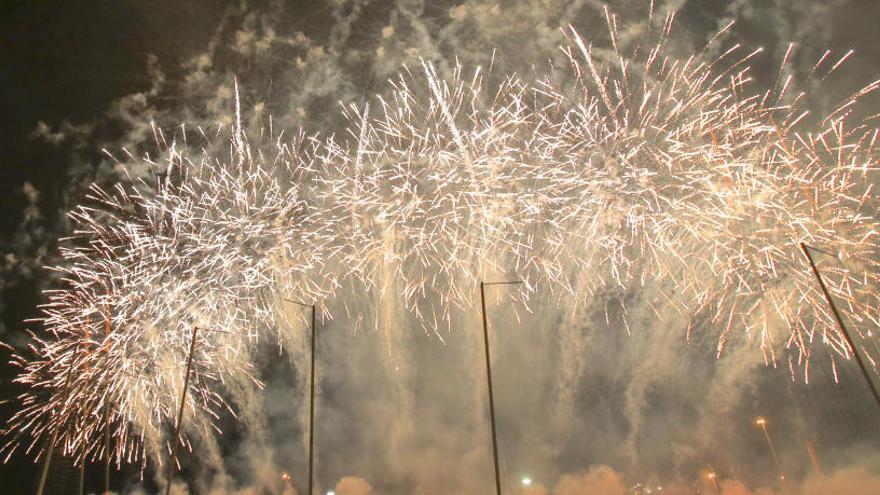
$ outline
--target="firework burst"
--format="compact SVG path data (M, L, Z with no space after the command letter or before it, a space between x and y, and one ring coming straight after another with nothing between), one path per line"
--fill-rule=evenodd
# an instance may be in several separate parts
M508 292L523 304L538 290L577 300L606 298L624 306L617 294L651 285L659 295L654 312L676 311L691 320L688 330L718 334L718 354L735 331L760 340L769 363L784 349L805 371L817 342L846 358L853 352L838 332L799 248L800 241L838 255L840 263L822 265L830 290L859 334L878 323L878 219L871 195L877 169L876 130L867 122L850 123L857 100L878 87L872 83L825 117L812 117L804 109L806 97L787 79L766 93L751 92L748 62L755 54L732 49L716 59L667 57L662 51L673 20L667 18L656 45L625 52L618 45L615 17L608 13L613 48L601 57L573 30L563 48L571 63L567 69L527 80L459 70L443 79L428 62L394 80L388 93L361 107L346 107L347 131L339 135L249 140L237 114L226 141L201 133L169 142L158 128L155 139L165 151L162 160L147 160L156 179L106 191L93 187L90 203L70 213L78 228L63 251L64 288L50 292L42 321L49 333L34 337L31 357L19 357L22 407L7 428L9 454L29 435L28 452L55 434L63 448L81 459L103 455L102 431L106 420L111 424L116 462L148 459L170 449L164 434L176 411L190 335L199 327L187 412L198 419L184 434L208 434L220 409L236 410L228 392L231 382L256 381L250 348L257 339L272 337L286 343L303 328L284 300L316 302L325 320L340 312L363 318L361 301L400 300L418 326L443 338L455 311L473 309L474 291L481 279L512 275L527 282ZM839 67L823 57L816 72Z

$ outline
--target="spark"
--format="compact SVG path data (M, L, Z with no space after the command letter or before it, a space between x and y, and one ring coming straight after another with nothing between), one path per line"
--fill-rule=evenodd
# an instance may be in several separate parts
M225 140L197 132L170 139L154 126L162 158L144 159L155 175L107 190L93 185L87 202L69 213L76 228L60 252L65 262L51 268L63 277L64 288L49 291L40 323L49 331L35 335L29 354L14 357L21 370L16 382L28 387L19 399L20 408L6 428L6 457L18 448L39 453L54 434L65 451L82 460L101 456L103 427L110 422L115 462L141 462L169 448L162 429L173 422L190 335L194 327L213 329L199 337L186 416L202 418L180 436L213 435L220 412L237 409L229 391L237 381L259 386L250 349L258 339L275 338L283 346L304 327L286 308L284 300L315 301L323 319L345 314L357 321L369 320L361 301L401 301L416 325L442 339L456 312L472 310L477 282L502 276L525 281L506 295L525 305L539 292L574 300L604 298L606 323L619 318L634 333L623 293L650 288L663 295L650 305L657 318L670 311L688 316L687 338L699 331L718 334L718 355L736 332L760 335L762 351L775 366L780 351L790 352L806 372L814 345L825 345L832 355L850 356L798 247L802 241L839 257L821 266L830 291L860 337L878 324L880 276L879 219L869 184L877 181L876 130L850 120L852 107L878 85L869 85L824 117L807 114L803 96L791 97L789 79L764 94L753 92L747 66L754 54L733 47L716 60L702 62L703 52L681 61L663 54L673 21L669 15L654 49L624 54L614 16L608 16L615 56L604 59L572 29L562 49L569 59L568 78L539 73L532 81L511 75L492 85L478 72L468 78L460 66L446 79L428 62L392 81L390 90L368 105L343 107L346 133L252 140L242 127L239 104Z

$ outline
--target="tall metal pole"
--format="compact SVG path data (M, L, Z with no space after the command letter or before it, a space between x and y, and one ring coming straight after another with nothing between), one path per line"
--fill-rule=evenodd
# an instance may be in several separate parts
M480 281L480 290L484 344L489 399L493 454L496 491L496 495L502 495L497 440L496 417L495 413L493 385L492 380L487 318L485 296L485 286L490 285L508 285L522 283L518 281L493 282L486 283Z
M818 282L826 300L831 309L840 330L852 351L863 376L878 406L880 406L880 396L874 383L870 377L867 369L853 341L849 332L844 323L816 265L810 252L810 247L801 241L800 245L808 260L812 270Z
M311 354L310 375L310 405L309 428L309 462L308 485L308 495L313 495L313 481L314 477L313 473L314 463L314 422L315 400L315 366L316 344L316 310L315 305L311 305Z
M757 418L756 424L761 427L762 430L778 472L781 480L785 480L784 472L781 463L773 445L767 429L767 421L763 418Z
M717 493L719 492L716 478L717 478L717 474L714 470L710 470L707 474L707 478L710 480L713 487L713 493Z
M109 397L105 404L104 413L104 448L105 452L104 481L104 495L110 495L110 461L111 457L110 450L110 404ZM108 306L105 301L104 310L104 317L105 339L104 352L106 352L109 344L109 337L112 331L111 322ZM107 296L111 295L108 289Z
M53 453L57 440L59 427L56 426L53 430L53 432L48 443L36 493L38 495L43 495ZM66 396L69 390L70 382L72 375L72 371L74 367L75 361L73 358L67 371L63 392Z
M104 432L105 454L104 479L104 495L110 495L110 466L111 462L110 445L110 404L109 400L105 403L104 420L105 425Z
M287 301L303 307L309 307L311 310L311 340L310 344L311 348L310 363L310 396L309 429L309 455L308 478L308 488L307 495L312 495L313 491L314 469L314 420L316 383L315 379L316 335L316 305L312 304L307 304L296 300L284 299Z
M166 472L166 477L167 481L165 495L169 495L172 483L173 467L176 457L177 446L179 438L179 433L185 407L185 403L191 369L193 354L194 352L198 327L194 327L187 361L183 387L180 404L174 431L173 443L171 447L171 455Z
M489 346L487 317L486 313L485 294L485 283L480 281L480 289L482 316L482 321L484 337L484 343L489 399L493 451L494 469L496 488L496 495L501 495L501 486L497 442L496 422L494 406L494 397L491 373L491 366Z
M57 427L53 432L53 433L48 444L43 464L36 494L39 495L43 495L44 490L49 468L51 463L54 447L57 440L58 432Z

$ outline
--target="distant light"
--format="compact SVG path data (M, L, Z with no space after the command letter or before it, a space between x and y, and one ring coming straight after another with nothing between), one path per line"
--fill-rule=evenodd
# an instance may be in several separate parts
M756 420L756 424L760 426L762 426L766 424L766 419L762 417L758 417Z
M522 485L526 486L530 486L532 483L532 482L531 478L527 477L523 477L525 478L522 478Z
M336 495L335 492L336 491L328 491L326 495Z

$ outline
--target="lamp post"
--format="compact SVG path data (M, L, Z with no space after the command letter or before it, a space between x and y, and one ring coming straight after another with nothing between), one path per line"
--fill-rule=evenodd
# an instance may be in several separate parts
M801 242L800 245L810 264L812 271L831 310L835 320L841 332L853 354L869 389L878 406L880 406L880 396L874 383L870 377L866 366L854 343L850 334L846 327L817 267L811 254L810 249L816 251L836 257L835 255L818 249Z
M717 475L714 470L707 472L707 477L710 481L713 487L713 492L717 493L718 491L717 479Z
M104 418L104 437L105 449L104 482L104 495L110 495L110 466L111 462L110 443L111 436L110 433L110 403L108 399L105 405Z
M762 417L758 417L755 422L762 430L770 451L775 464L777 469L779 473L780 480L785 480L784 472L768 432L767 427L767 423L766 419Z
M310 378L310 401L309 424L309 456L308 479L308 488L307 495L312 495L313 491L314 467L314 422L315 400L315 367L316 345L316 308L314 304L308 304L293 300L285 300L303 307L307 307L311 309L311 333Z
M492 434L493 452L494 468L496 487L496 495L502 495L498 455L496 423L493 388L491 372L491 366L486 308L485 295L485 287L493 285L510 285L523 283L519 281L483 282L481 280L480 285L480 290L485 356L490 410L491 430Z
M56 426L53 430L52 434L47 445L45 455L36 493L38 495L43 495L48 474L55 446L57 442L59 426ZM69 368L68 368L62 393L66 396L69 392L70 383L74 366L76 362L75 358L72 358ZM83 464L85 461L83 458Z
M177 446L179 439L179 433L185 407L186 396L191 372L192 360L195 348L198 327L193 327L193 329L186 366L185 376L177 418L175 423L173 443L171 449L171 455L166 473L166 486L165 495L169 495L172 483L173 465L175 461Z

